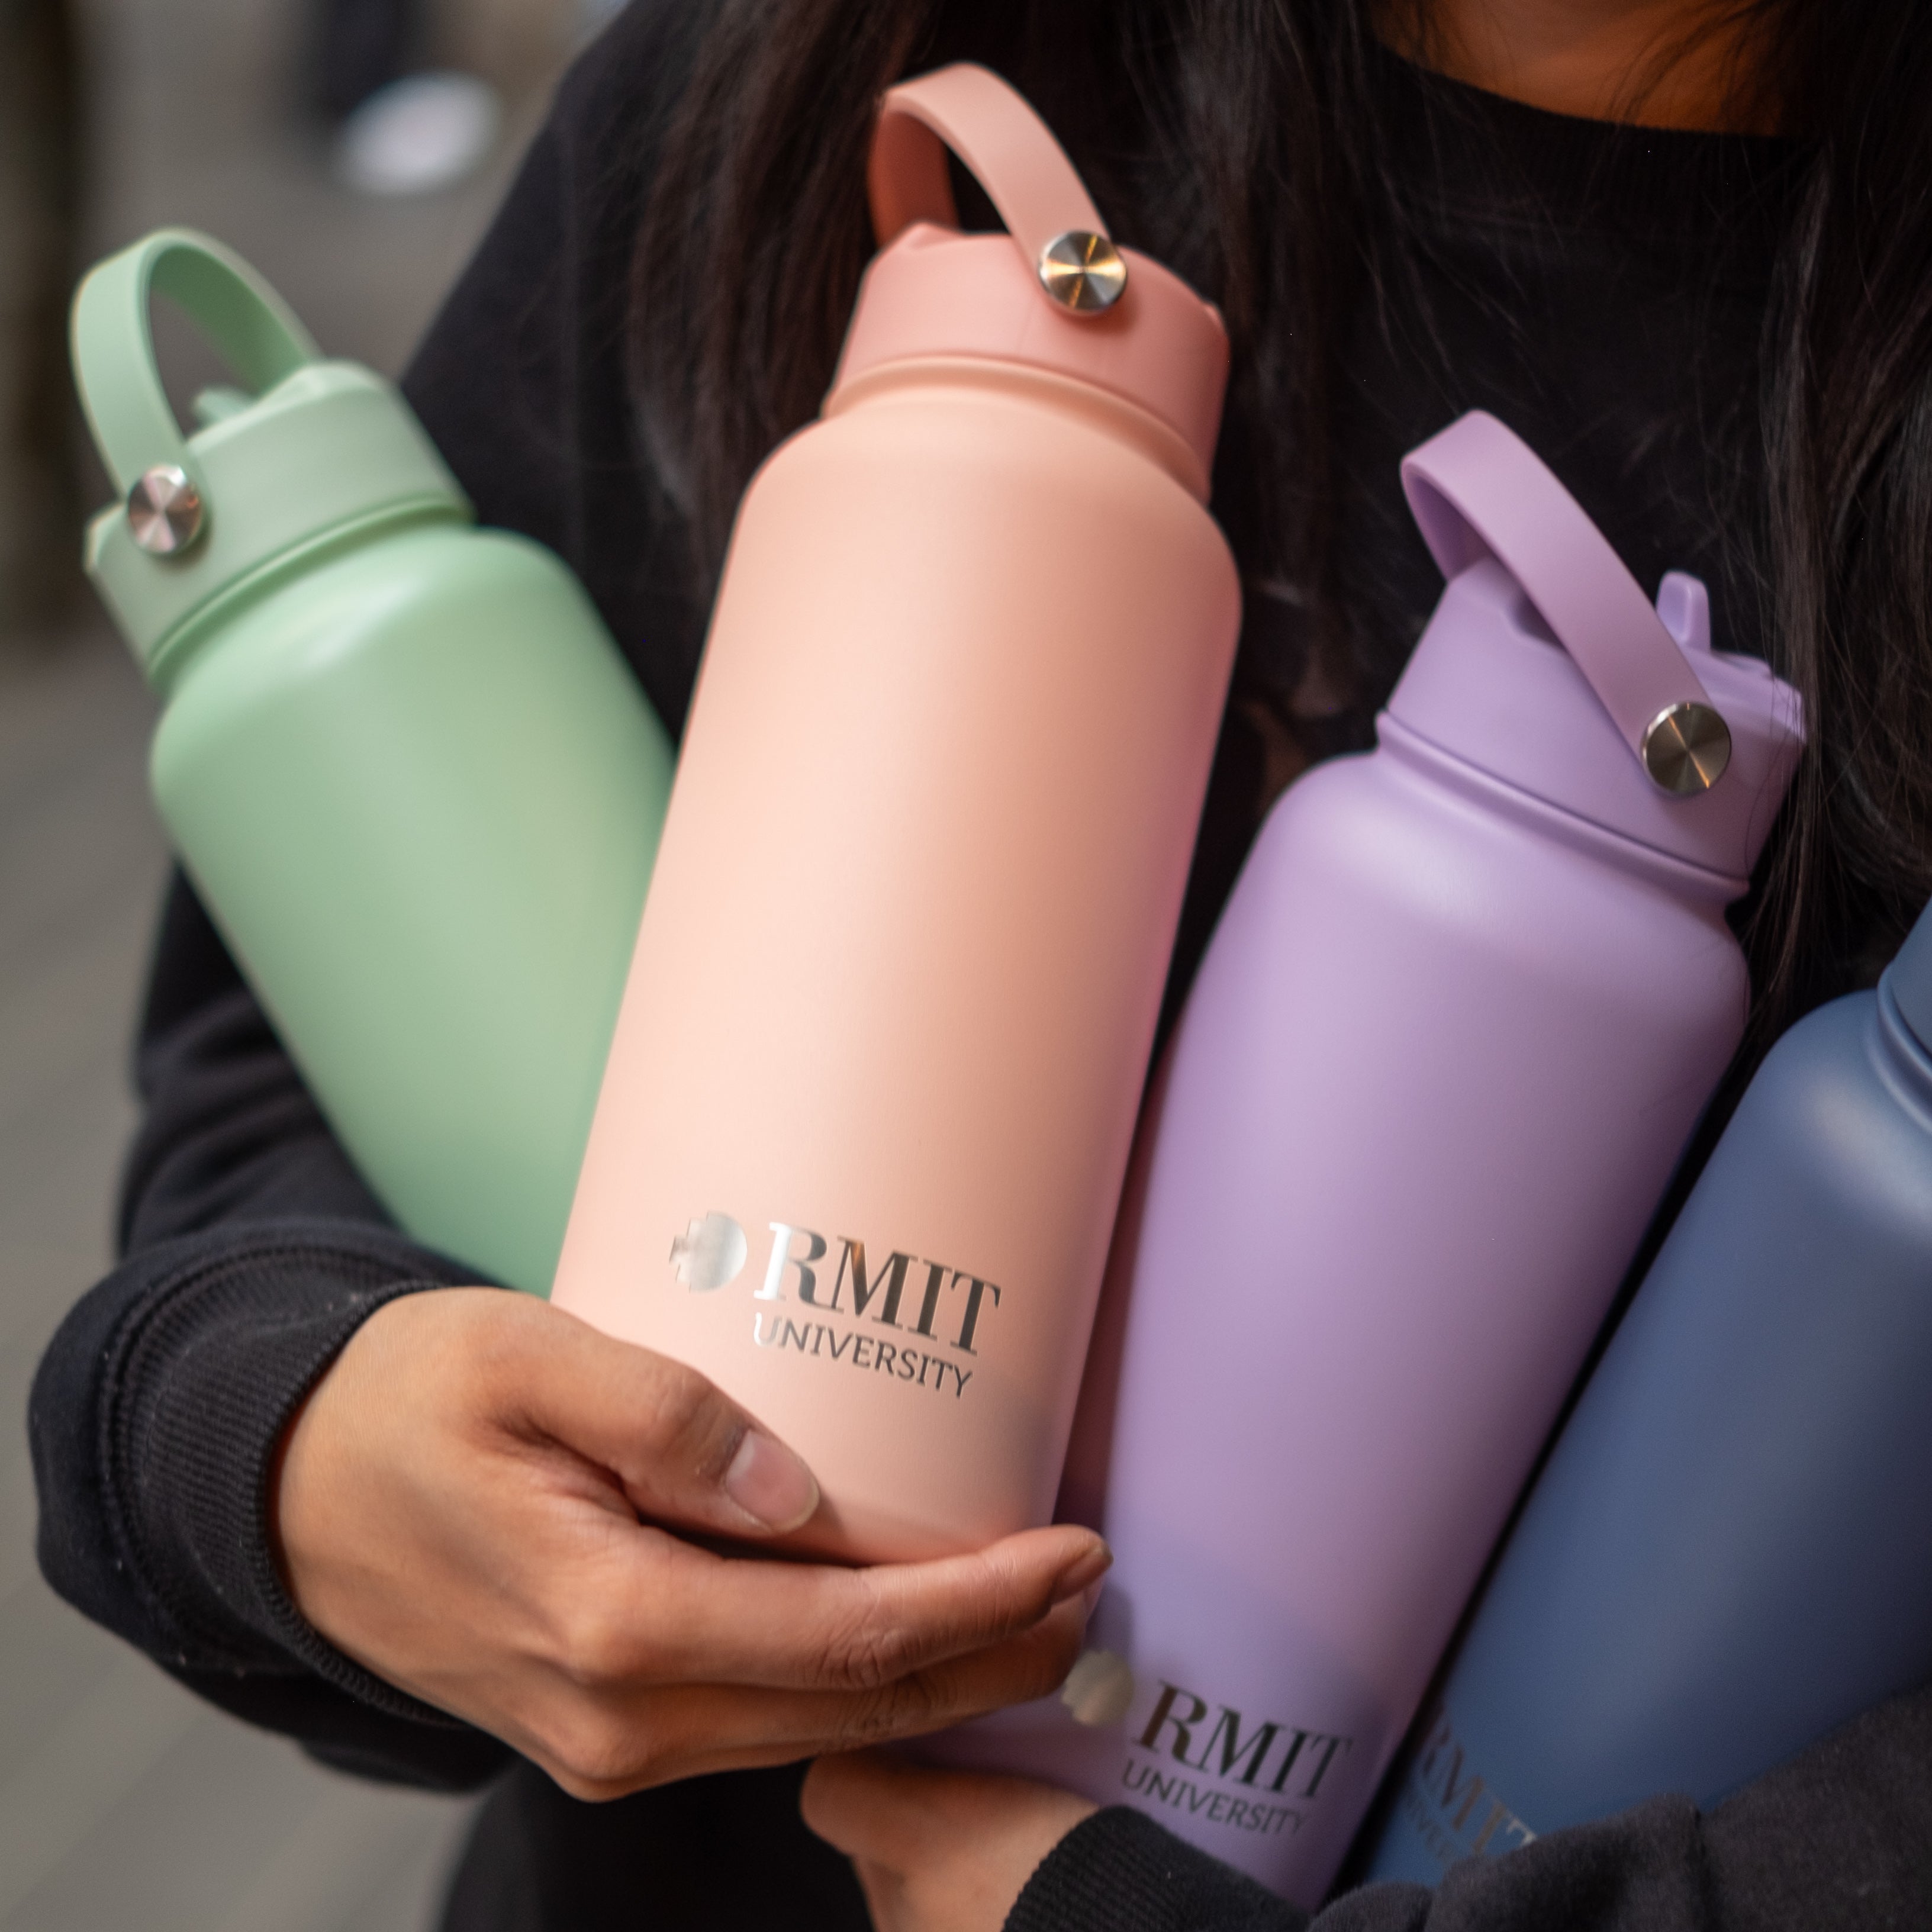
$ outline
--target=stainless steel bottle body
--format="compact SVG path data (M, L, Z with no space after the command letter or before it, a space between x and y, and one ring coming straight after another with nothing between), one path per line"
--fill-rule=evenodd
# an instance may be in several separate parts
M1403 1778L1374 1860L1375 1875L1433 1879L1462 1856L1499 1854L1554 1828L1598 1818L1666 1791L1710 1804L1882 1698L1932 1677L1932 1060L1887 988L1846 998L1810 1016L1780 1041L1755 1078L1561 1437L1512 1536Z

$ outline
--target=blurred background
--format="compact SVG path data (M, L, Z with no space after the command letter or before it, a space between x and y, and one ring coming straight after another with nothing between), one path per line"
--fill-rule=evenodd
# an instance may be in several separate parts
M396 373L488 220L562 65L602 22L584 0L0 0L0 1932L416 1932L428 1926L467 1808L452 1802L357 1784L198 1704L138 1656L66 1610L39 1581L23 1418L33 1366L63 1312L109 1264L112 1188L131 1120L127 1049L167 857L147 799L144 760L152 711L138 675L78 574L82 518L108 494L84 442L64 365L64 309L81 268L164 223L202 227L248 256L294 304L326 350Z

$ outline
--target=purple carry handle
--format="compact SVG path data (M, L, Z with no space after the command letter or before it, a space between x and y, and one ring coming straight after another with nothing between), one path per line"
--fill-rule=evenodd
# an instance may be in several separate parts
M1711 705L1703 685L1622 560L1563 485L1524 442L1498 419L1481 411L1467 413L1402 459L1401 478L1412 513L1445 578L1452 579L1472 565L1492 556L1510 573L1575 662L1640 764L1648 728L1666 712L1679 704Z

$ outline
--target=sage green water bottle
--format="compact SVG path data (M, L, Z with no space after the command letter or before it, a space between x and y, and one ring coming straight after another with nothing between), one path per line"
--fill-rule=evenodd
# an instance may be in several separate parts
M668 797L673 756L665 735L586 596L553 554L519 536L478 529L461 490L395 388L362 366L323 358L297 320L247 265L203 236L164 230L97 267L76 296L72 339L77 380L98 446L122 499L92 523L87 568L164 705L152 756L157 805L182 862L338 1133L378 1196L410 1234L513 1286L548 1290ZM196 433L183 434L156 373L149 302L166 296L225 358L240 386L203 395Z

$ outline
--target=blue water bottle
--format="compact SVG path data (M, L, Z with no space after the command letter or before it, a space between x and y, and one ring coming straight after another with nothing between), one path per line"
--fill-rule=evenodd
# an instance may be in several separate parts
M1500 1855L1551 1829L1608 1815L1658 1793L1684 1793L1706 1807L1882 1699L1932 1676L1932 910L1927 911L1874 992L1851 994L1809 1016L1779 1042L1756 1076L1554 1450L1504 1551L1438 1703L1412 1750L1372 1857L1370 1876L1433 1881L1461 1857Z

